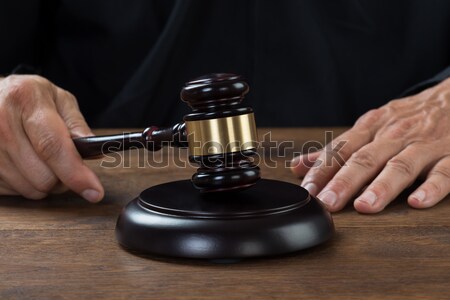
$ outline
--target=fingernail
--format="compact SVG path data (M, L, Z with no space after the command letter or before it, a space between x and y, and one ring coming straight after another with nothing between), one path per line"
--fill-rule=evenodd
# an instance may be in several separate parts
M370 205L371 206L373 206L377 200L377 196L374 192L370 191L366 191L368 192L364 192L356 201L364 202Z
M426 194L424 190L419 190L417 191L410 196L413 198L414 198L420 202L424 202L426 197Z
M95 135L92 131L88 130L78 129L73 129L71 132L71 136L75 138L84 137L94 136Z
M337 195L334 191L330 190L326 191L317 196L317 198L330 207L333 207L337 201Z
M100 193L98 191L91 189L86 189L88 190L84 190L81 194L82 197L87 200L91 202L98 202L99 200Z
M318 190L318 188L316 184L312 183L308 183L303 186L303 188L304 188L311 194L315 196L317 194Z
M290 163L290 167L294 167L298 165L300 161L300 156L297 156L293 158Z

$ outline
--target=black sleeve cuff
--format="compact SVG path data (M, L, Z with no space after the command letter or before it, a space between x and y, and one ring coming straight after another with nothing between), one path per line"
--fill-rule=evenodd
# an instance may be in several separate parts
M19 64L19 65L15 67L11 73L12 74L19 74L23 75L32 74L39 74L39 72L37 69L30 65L26 64Z
M410 96L416 94L441 82L450 77L450 66L448 66L448 67L433 77L427 80L421 82L409 88L403 92L400 96L401 97L405 97Z

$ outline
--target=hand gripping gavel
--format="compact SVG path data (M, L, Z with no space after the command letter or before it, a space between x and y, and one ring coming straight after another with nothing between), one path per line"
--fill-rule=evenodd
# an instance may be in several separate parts
M88 137L73 139L77 149L83 158L96 157L103 154L135 148L146 148L152 151L160 150L165 143L175 147L188 147L190 162L196 163L200 166L192 177L192 184L202 192L213 192L244 189L253 185L260 179L260 168L253 163L251 158L256 152L258 146L256 128L253 110L249 107L242 107L241 102L250 89L239 75L219 73L200 77L186 83L181 92L181 99L192 108L192 112L184 117L184 121L168 128L148 127L142 132L124 134Z

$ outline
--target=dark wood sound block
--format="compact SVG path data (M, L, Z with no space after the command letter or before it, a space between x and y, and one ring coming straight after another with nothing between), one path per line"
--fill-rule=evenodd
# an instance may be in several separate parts
M143 191L140 196L129 203L120 214L116 228L116 236L120 244L126 248L144 253L167 256L190 258L215 259L230 259L285 254L317 245L329 239L335 231L331 216L319 201L298 185L274 180L261 179L251 188L238 192L210 193L199 193L189 180L172 182L155 186Z

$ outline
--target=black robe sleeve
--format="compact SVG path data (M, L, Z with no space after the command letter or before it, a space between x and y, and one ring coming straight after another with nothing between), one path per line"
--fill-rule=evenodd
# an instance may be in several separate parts
M0 74L5 75L10 74L18 65L22 64L32 66L36 68L37 63L40 52L39 37L41 29L41 1L37 0L20 0L18 1L2 1L0 4L0 34L1 40L0 45Z
M418 83L404 91L401 95L401 97L405 97L413 95L418 93L435 85L436 85L441 82L450 77L450 66L449 66L431 78L428 79L424 81Z

